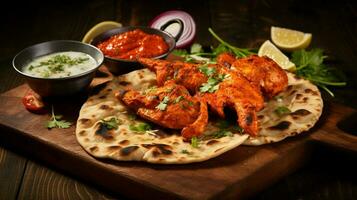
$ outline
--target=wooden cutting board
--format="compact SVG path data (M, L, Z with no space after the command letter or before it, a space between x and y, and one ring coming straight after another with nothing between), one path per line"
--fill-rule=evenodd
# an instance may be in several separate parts
M44 123L51 117L47 114L39 115L30 113L22 106L21 99L26 92L30 90L26 84L18 87L0 95L0 140L6 145L19 149L28 155L41 160L56 168L63 170L71 174L118 193L123 194L131 198L180 199L235 199L249 196L265 188L298 168L308 161L312 151L320 146L316 144L322 143L349 151L357 152L357 137L343 132L336 125L340 120L356 112L354 109L334 104L325 106L323 114L317 125L310 131L299 136L287 139L281 142L257 147L240 146L216 158L200 163L184 165L157 165L138 162L119 162L94 158L85 152L77 142L75 136L75 125L68 129L55 129L49 130L45 128ZM80 97L71 97L73 98L52 100L58 113L63 114L65 119L75 122L78 116L79 110L86 98ZM110 77L96 78L95 83L106 81Z

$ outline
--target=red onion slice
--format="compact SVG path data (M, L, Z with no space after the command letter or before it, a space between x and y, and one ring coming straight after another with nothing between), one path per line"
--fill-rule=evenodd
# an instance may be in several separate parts
M171 10L173 11L167 11L163 13L162 13L153 19L149 24L150 27L153 28L159 29L169 33L170 34L174 37L176 38L176 48L184 48L189 46L192 44L195 37L196 31L196 25L191 15L183 11L175 10Z

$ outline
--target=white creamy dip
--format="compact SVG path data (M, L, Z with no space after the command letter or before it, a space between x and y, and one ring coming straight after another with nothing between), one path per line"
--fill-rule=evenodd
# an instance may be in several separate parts
M97 63L95 59L89 55L82 52L67 51L65 52L58 52L38 57L33 60L27 65L23 68L23 72L30 75L37 77L46 78L57 78L73 76L90 70L96 67Z

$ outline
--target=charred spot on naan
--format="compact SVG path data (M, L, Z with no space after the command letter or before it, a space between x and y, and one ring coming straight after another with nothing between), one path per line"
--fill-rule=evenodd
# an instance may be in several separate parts
M92 146L94 147L90 147L89 150L93 153L95 153L99 151L99 148L96 146Z
M213 145L217 143L218 143L220 142L214 139L213 139L211 140L210 140L206 143L208 146Z
M165 155L169 155L173 154L172 149L173 148L169 145L165 144L159 144L153 143L155 144L142 144L143 147L149 149L153 149L153 156L158 157L156 156Z
M136 146L127 146L129 147L122 148L120 151L120 155L123 156L128 156L134 152L140 147Z
M114 132L113 130L109 130L106 126L101 123L98 123L97 127L96 128L95 135L99 136L107 140L113 140L114 138Z
M103 110L109 110L107 111L112 110L113 110L113 107L112 107L108 105L104 104L99 107L99 108Z
M278 130L282 131L288 129L291 124L291 122L287 121L283 121L281 122L276 125L269 127L270 130Z

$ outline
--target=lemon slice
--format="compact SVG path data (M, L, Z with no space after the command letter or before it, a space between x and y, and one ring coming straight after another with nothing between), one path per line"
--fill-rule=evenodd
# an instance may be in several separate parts
M122 27L122 24L114 21L105 21L101 22L92 27L85 35L82 40L82 42L87 43L91 43L92 40L101 33L102 33L108 30L120 27Z
M312 38L312 34L308 33L304 33L299 31L283 28L276 27L272 26L271 29L271 38L275 45L284 50L288 51L292 51L300 49L303 49L309 46L310 43Z
M290 71L295 71L296 69L296 68L295 64L290 61L288 57L283 54L277 47L268 40L264 42L259 49L258 54L258 56L266 56L270 58L276 62L281 68Z

